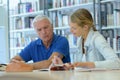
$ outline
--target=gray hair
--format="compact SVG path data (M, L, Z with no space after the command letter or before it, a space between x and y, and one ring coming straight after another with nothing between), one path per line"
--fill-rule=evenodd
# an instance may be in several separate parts
M50 18L48 16L44 15L39 15L35 17L32 23L34 27L34 23L41 20L46 19L52 24L52 22Z

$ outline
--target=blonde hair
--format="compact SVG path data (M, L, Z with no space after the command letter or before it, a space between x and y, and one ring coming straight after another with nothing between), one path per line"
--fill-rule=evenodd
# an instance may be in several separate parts
M88 10L86 9L79 9L77 10L73 13L72 13L70 17L70 21L74 23L78 23L76 24L82 27L85 25L88 25L90 30L91 26L95 32L96 30L96 28L95 28L92 16Z

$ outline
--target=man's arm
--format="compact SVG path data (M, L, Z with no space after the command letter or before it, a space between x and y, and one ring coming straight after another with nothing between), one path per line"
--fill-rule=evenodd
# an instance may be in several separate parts
M62 61L63 55L59 54L61 53L55 52L53 53L52 54L48 60L46 60L34 63L30 64L31 65L32 65L34 70L38 69L47 68L49 67L52 62L52 60L54 57L55 56L59 56Z
M15 60L13 61L9 64L7 65L6 70L8 72L19 72L30 71L44 68L49 68L49 67L52 62L53 57L55 56L59 56L61 60L63 57L64 56L59 54L61 53L55 52L50 56L51 57L47 60L46 60L34 63L30 64L25 64L27 63L21 62L23 61L21 57L20 56L16 56L11 60Z

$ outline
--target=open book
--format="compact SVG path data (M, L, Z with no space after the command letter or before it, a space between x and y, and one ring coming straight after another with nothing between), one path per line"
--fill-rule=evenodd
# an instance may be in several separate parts
M76 67L75 66L74 71L86 72L97 71L102 71L115 70L120 70L120 68L110 68L112 69L106 68L86 68Z
M51 64L49 68L39 69L41 71L61 71L65 70L64 65L62 64L56 64L52 65L51 67Z
M5 64L0 64L0 71L5 71L7 65Z

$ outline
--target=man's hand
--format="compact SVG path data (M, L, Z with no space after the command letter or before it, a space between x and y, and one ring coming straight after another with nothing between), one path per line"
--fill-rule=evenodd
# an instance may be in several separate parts
M31 72L33 70L33 66L30 65L23 62L24 61L19 61L15 60L13 61L7 65L6 70L6 72Z
M15 61L23 61L23 59L19 56L18 55L14 57L10 60L10 64L11 63Z
M54 56L53 60L52 58L52 63L49 67L50 70L54 71L58 71L69 70L73 70L74 68L74 66L70 63L66 63L64 64L61 59L57 56Z
M55 64L63 64L62 60L60 60L62 59L57 56L54 56L53 60L52 58L52 63Z

